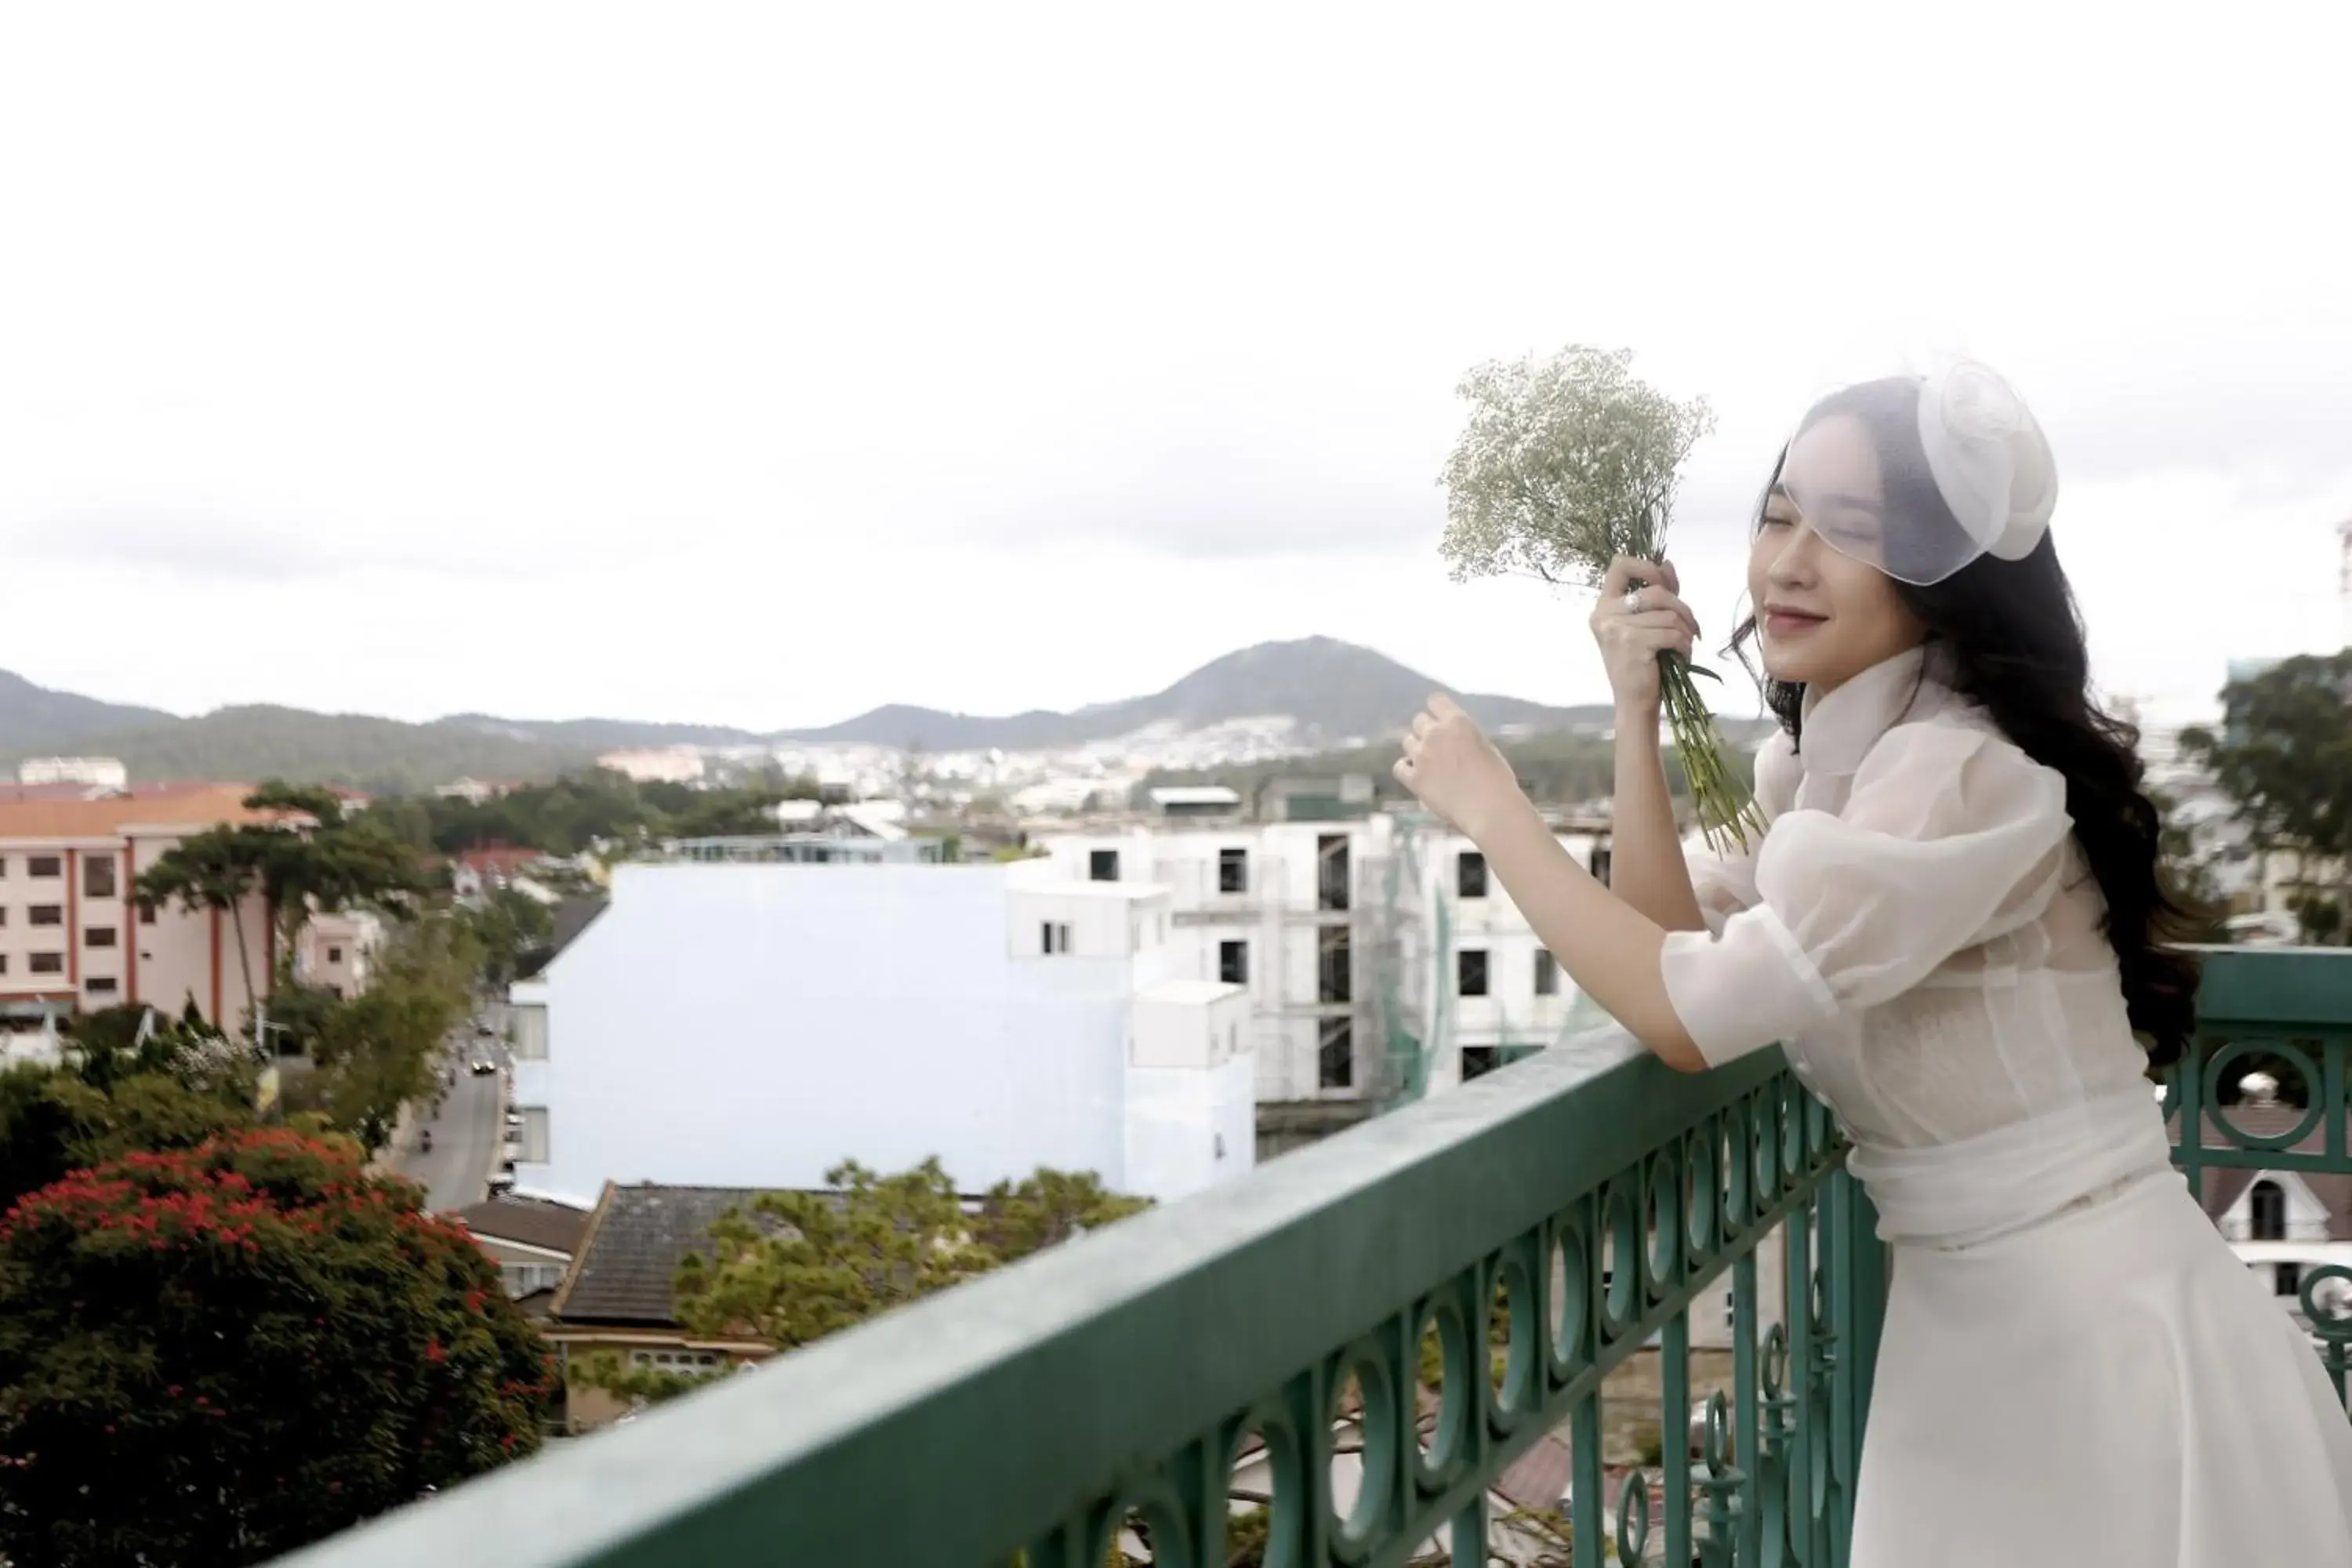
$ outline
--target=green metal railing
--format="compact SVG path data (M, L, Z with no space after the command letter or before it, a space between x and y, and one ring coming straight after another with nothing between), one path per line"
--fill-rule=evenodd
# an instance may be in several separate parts
M1271 1478L1262 1561L1272 1568L1381 1568L1444 1560L1484 1568L1491 1553L1570 1563L1843 1564L1885 1282L1885 1258L1830 1119L1769 1052L1699 1077L1677 1077L1613 1030L1589 1035L1275 1163L1234 1185L1159 1210L860 1328L300 1555L312 1568L396 1568L493 1560L522 1568L748 1568L753 1564L1100 1568L1117 1545L1160 1568L1221 1568L1234 1558L1232 1476L1242 1457ZM2224 1069L2250 1050L2305 1065L2330 1134L2323 1153L2184 1149L2189 1170L2256 1157L2271 1167L2352 1170L2341 1127L2352 1019L2352 953L2215 952L2207 980L2210 1037L2171 1093L2194 1119L2215 1102ZM1568 1495L1559 1510L1494 1506L1513 1465L1537 1445L1566 1443ZM1612 1417L1646 1399L1658 1436L1645 1466L1612 1465ZM1695 1352L1694 1324L1707 1324L1728 1280L1728 1346ZM1715 1380L1697 1442L1685 1441L1696 1390ZM1654 1389L1621 1397L1636 1371L1654 1373ZM2334 1338L2331 1363L2342 1387L2346 1338Z
M2352 1149L2347 1149L2347 1079L2352 1077L2352 950L2294 948L2208 949L2200 994L2200 1037L2195 1052L2168 1077L2165 1105L2175 1124L2175 1156L2193 1192L2201 1193L2208 1172L2224 1168L2326 1174L2352 1173ZM2329 1310L2319 1298L2335 1282L2352 1289L2352 1268L2331 1265L2303 1270L2299 1300L2339 1400L2347 1400L2352 1365L2352 1313ZM2222 1090L2252 1067L2271 1069L2301 1113L2293 1125L2273 1134L2250 1131L2234 1120ZM2185 1136L2182 1128L2200 1128L2201 1136Z

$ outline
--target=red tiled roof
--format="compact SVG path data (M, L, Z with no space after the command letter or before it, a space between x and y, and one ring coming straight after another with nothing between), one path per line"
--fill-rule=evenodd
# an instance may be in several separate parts
M223 824L263 823L281 820L281 814L249 811L243 804L251 788L237 784L146 788L98 800L0 801L0 839L47 839L112 837L133 826L184 826L192 830Z
M37 784L0 784L0 802L47 802L87 799L106 792L102 786L79 782Z

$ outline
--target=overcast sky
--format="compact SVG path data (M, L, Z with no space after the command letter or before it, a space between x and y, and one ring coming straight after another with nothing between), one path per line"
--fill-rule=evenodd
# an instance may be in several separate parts
M423 718L460 710L812 725L894 700L981 712L1076 705L1150 690L1239 646L1319 632L1371 645L1457 686L1560 701L1604 693L1580 605L1525 583L1450 584L1436 552L1458 375L1475 362L1579 342L1633 348L1653 380L1716 400L1722 426L1695 457L1675 550L1710 637L1736 619L1744 506L1785 426L1826 378L1925 350L1972 350L2007 370L2042 413L2066 476L2056 527L2109 689L2192 703L2219 687L2225 658L2337 647L2335 525L2352 512L2352 123L2343 105L2352 6L2195 7L2196 23L2067 21L2092 7L1947 5L1932 30L1891 5L1423 7L1396 23L1362 5L982 6L979 5L14 6L0 30L0 664L45 684L184 711L257 700Z

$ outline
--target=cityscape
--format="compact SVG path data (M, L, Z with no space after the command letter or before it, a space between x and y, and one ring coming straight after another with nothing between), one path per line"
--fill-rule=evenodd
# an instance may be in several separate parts
M2325 1564L2352 1558L2352 340L2335 205L2351 9L2134 18L1975 5L1959 28L1851 7L993 7L123 5L0 13L0 1568L2027 1568Z

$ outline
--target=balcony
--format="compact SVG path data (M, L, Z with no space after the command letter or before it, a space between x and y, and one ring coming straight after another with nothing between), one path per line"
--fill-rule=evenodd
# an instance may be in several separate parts
M1096 1568L1118 1539L1132 1558L1172 1568L1226 1564L1233 1477L1270 1497L1265 1563L1369 1568L1551 1552L1580 1563L1842 1563L1885 1282L1885 1257L1828 1116L1769 1052L1695 1079L1673 1075L1612 1030L1586 1036L1265 1167L1244 1182L1151 1214L835 1339L299 1555L307 1568L401 1568L429 1562L646 1568L857 1563ZM2205 978L2205 1037L2168 1090L2177 1115L2206 1132L2176 1152L2193 1185L2231 1168L2352 1173L2344 1124L2352 1060L2352 951L2215 950ZM2232 1126L2217 1100L2251 1057L2305 1075L2307 1124L2260 1135ZM1607 1423L1637 1370L1658 1440L1649 1464L1615 1465ZM2345 1392L2352 1322L2313 1312L2313 1335L2339 1396ZM1524 1498L1544 1466L1566 1497L1547 1509Z

